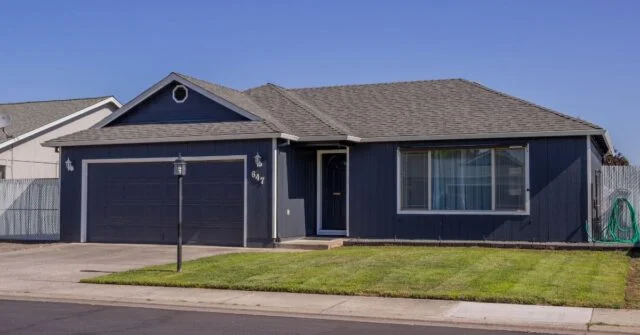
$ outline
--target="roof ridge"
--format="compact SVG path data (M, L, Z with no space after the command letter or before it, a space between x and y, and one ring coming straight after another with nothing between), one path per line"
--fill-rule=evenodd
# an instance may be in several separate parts
M171 72L174 74L184 79L192 82L194 80L204 82L208 84L216 86L233 91L237 93L242 93L242 91L230 87L215 83L206 80L191 76L176 72Z
M361 84L351 84L333 85L329 85L313 87L307 87L293 88L287 89L288 91L307 90L323 89L332 88L355 87L381 86L388 85L399 84L422 83L430 82L447 81L451 81L460 80L460 78L446 78L442 79L415 80L396 81L388 82L369 83Z
M483 89L489 92L500 95L507 98L541 109L547 112L564 118L569 120L574 121L593 128L598 129L604 129L592 123L582 119L561 113L552 109L548 108L526 100L521 98L516 97L503 92L492 89L477 82L464 79L460 78L459 80L466 83Z
M0 105L18 105L22 104L39 103L60 102L65 101L75 101L84 100L103 99L114 98L116 97L112 95L108 95L109 96L86 97L88 98L76 98L62 99L42 100L25 101L17 102L7 102L9 103L0 102Z
M346 135L350 135L351 131L347 126L341 124L312 105L296 94L284 88L279 86L272 83L265 84L272 87L287 99L296 105L305 110L311 114L317 119L334 130L340 132L344 133Z

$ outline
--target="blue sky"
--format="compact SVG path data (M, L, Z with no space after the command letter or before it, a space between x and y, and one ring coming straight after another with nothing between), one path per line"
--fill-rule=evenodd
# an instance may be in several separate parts
M9 1L0 1L0 102L113 95L125 103L173 70L239 89L243 89L269 82L291 87L447 78L466 78L571 115L591 121L609 129L616 147L636 163L640 163L640 28L640 1L329 1L185 1Z

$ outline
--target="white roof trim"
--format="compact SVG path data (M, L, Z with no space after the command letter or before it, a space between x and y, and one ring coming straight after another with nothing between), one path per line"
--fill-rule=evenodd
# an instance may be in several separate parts
M412 136L378 137L362 138L354 136L338 135L340 136L316 136L300 137L286 133L268 133L195 136L153 138L133 139L99 140L97 141L75 141L63 142L51 141L42 145L49 147L109 145L149 143L187 142L198 141L236 140L249 139L265 139L278 138L301 142L338 141L349 141L359 143L425 141L448 140L519 138L554 137L585 136L599 135L603 137L611 151L611 142L608 133L603 130L593 130L591 131L567 131L533 132L497 133L481 134L467 134L424 136Z
M330 141L345 141L360 142L362 139L359 137L347 135L339 135L337 136L312 136L300 137L298 141L305 142Z
M110 116L106 118L94 126L94 128L102 128L123 115L136 106L172 82L175 81L204 96L220 104L245 117L252 121L260 121L261 118L239 107L220 97L185 79L175 73L171 73L163 79L136 97Z
M604 134L602 135L605 143L607 147L607 152L604 153L606 154L610 153L614 150L613 143L613 142L608 131L605 130Z
M60 125L75 119L93 111L107 104L112 103L119 108L123 105L114 97L110 97L76 112L59 119L55 121L18 136L14 137L10 140L4 142L0 144L0 151L6 148L14 145L14 144L39 134L55 128Z
M609 136L605 130L592 130L570 131L529 132L494 133L478 134L464 134L442 135L433 135L429 136L425 135L407 136L371 137L358 137L349 135L329 136L312 136L300 137L298 141L305 142L334 141L346 141L366 143L379 142L421 141L448 140L483 139L510 138L554 137L579 136L599 135L604 137L609 147L611 148Z
M132 144L160 143L181 142L211 141L232 140L259 139L266 139L279 138L293 140L295 141L300 139L296 136L284 133L257 133L255 134L242 134L224 135L202 136L165 137L159 138L125 139L86 141L75 141L63 142L51 141L44 144L42 146L51 147L86 146L109 145Z
M606 131L602 130L581 130L579 131L560 131L538 132L522 132L500 133L472 134L435 135L431 136L398 136L362 138L360 142L384 142L407 141L422 141L445 140L485 139L510 138L521 138L544 137L560 137L577 136L598 135L605 136Z

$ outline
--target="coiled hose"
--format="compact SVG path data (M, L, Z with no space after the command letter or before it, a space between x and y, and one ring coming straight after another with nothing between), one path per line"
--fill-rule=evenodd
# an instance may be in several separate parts
M592 239L596 242L630 243L637 244L640 240L640 229L638 223L638 217L635 209L628 199L620 197L614 200L608 223L603 229L600 235L602 239ZM631 222L631 226L624 226L621 221L620 212L625 205L628 209ZM620 237L622 236L631 236L630 238Z
M617 198L614 203L609 219L608 227L609 239L614 242L625 243L638 243L640 240L640 231L638 225L638 219L635 209L628 199L624 198ZM621 224L619 212L625 204L628 208L631 221L631 226L625 227ZM627 236L631 235L631 239L626 239L619 236Z

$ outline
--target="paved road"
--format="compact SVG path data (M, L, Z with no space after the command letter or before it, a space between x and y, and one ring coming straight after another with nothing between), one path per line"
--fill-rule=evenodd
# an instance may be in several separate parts
M197 312L121 307L3 300L0 304L0 334L156 334L160 335L189 334L364 334L368 335L385 334L405 334L482 335L497 334L504 335L521 333L435 327L412 326L295 318Z

